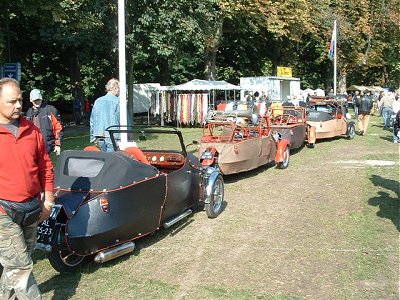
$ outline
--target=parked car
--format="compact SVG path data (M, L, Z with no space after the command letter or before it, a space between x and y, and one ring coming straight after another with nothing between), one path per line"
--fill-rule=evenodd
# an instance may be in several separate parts
M204 126L198 155L203 166L213 166L219 169L222 174L227 175L251 170L272 162L276 163L278 168L287 168L290 153L287 149L287 143L281 140L275 140L271 133L270 122L267 117L261 117L253 113L249 109L245 111L235 111L215 112L212 116L207 118L208 123Z
M351 117L347 110L345 101L325 99L314 99L308 103L307 112L307 123L314 128L316 139L325 139L340 136L345 136L349 139L353 139L355 136L355 123L351 121ZM310 143L309 146L314 148L314 144Z
M212 167L203 167L197 157L186 151L181 132L175 129L136 129L126 126L113 126L108 129L116 151L112 153L99 152L95 146L90 146L85 150L64 150L59 158L55 172L55 205L49 219L38 225L37 248L45 250L52 266L61 273L75 272L84 263L90 259L101 263L132 251L134 247L134 240L150 234L163 227L169 227L189 215L198 207L203 206L209 218L216 218L223 211L224 189L224 181L219 171ZM128 138L128 143L117 143L116 137L126 134ZM155 146L163 143L156 142L163 135L165 142L161 148Z
M306 114L306 108L302 107L275 105L271 105L268 111L270 122L271 131L273 136L276 141L281 141L286 144L286 151L288 151L300 148L306 143L307 145L311 145L315 143L315 129L307 123Z

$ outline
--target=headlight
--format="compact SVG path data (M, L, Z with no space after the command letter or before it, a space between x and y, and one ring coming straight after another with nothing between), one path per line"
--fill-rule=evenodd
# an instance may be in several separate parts
M280 134L277 132L273 132L272 135L273 138L276 142L280 140Z
M201 155L200 159L207 160L211 160L213 157L213 153L210 151L204 151Z

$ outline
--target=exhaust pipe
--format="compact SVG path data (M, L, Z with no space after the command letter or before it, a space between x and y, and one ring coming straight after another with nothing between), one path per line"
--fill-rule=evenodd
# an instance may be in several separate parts
M110 249L105 250L100 252L95 256L94 261L97 263L103 263L113 259L120 256L124 255L133 251L136 245L132 242L128 242L123 244L122 244Z
M163 224L164 228L167 228L171 226L184 218L192 213L192 211L193 210L189 209L183 213L175 218L167 222L166 222Z

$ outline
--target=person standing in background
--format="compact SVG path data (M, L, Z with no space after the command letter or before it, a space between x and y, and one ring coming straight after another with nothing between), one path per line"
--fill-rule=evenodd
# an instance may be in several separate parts
M92 104L88 98L85 98L84 106L85 116L85 125L88 126L90 125L90 119L92 107Z
M106 130L109 126L114 125L119 125L120 121L119 92L120 92L119 83L118 79L112 78L107 83L105 87L107 94L97 99L94 104L92 110L90 120L90 142L95 143L99 146L100 150L106 152L113 152L114 150L109 134Z
M358 116L358 108L357 103L359 102L360 98L360 96L359 91L355 91L355 93L353 95L352 100L353 104L354 112L356 119Z
M394 120L394 125L393 123L394 128L393 135L393 141L396 145L399 141L400 137L400 133L399 129L400 125L400 109L396 114Z
M42 299L37 283L32 272L33 266L31 255L35 247L38 223L48 218L54 205L54 197L53 192L54 182L53 165L46 150L42 135L38 128L21 116L22 108L22 95L18 81L11 78L2 78L0 82L0 263L3 267L0 284L0 299ZM44 191L44 202L40 202L40 191ZM35 204L35 210L26 212L27 208L32 208L31 204ZM9 203L19 208L10 208Z
M366 91L361 97L361 98L356 104L358 108L358 115L357 120L358 118L358 124L359 134L362 135L366 135L369 123L371 108L372 110L372 100L370 96L370 92Z
M40 90L36 89L33 89L30 94L30 101L33 106L28 110L26 114L26 118L34 123L40 130L43 136L47 149L47 153L55 152L56 155L59 155L61 151L61 143L63 136L63 130L61 122L61 118L58 111L55 107L44 102Z
M399 134L399 124L400 104L400 98L398 92L396 92L394 98L394 100L392 104L392 109L393 129L393 141L394 143L398 143L399 139L398 132Z
M73 113L75 124L76 125L80 125L81 119L81 100L76 96L73 100Z
M392 109L393 99L390 93L390 92L385 91L383 96L380 102L381 108L381 112L383 119L384 123L383 128L385 129L389 129L391 125Z

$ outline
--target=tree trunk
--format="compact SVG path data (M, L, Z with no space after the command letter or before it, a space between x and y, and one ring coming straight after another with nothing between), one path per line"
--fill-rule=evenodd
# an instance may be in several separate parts
M82 84L81 80L80 65L77 54L75 48L72 47L67 50L68 55L68 59L70 78L72 89L71 93L72 93L73 98L77 98L80 99L81 103L81 107L84 107L83 92Z
M207 80L217 80L216 67L216 60L217 52L219 48L223 32L223 28L224 16L221 14L215 25L214 30L209 36L205 36L206 45L205 50L204 73L204 78Z
M347 93L346 92L347 80L347 73L346 64L344 64L340 70L340 71L338 75L338 93L343 94Z
M170 84L170 76L169 63L168 58L164 57L159 57L158 62L158 64L160 72L160 76L159 80L161 85L169 86Z
M277 67L280 65L281 61L281 57L282 43L278 41L277 40L274 44L274 50L271 57L272 69L272 74L275 76L277 76Z
M208 49L206 50L205 59L205 63L204 78L207 80L216 80L216 62L217 48L211 48L213 49Z

